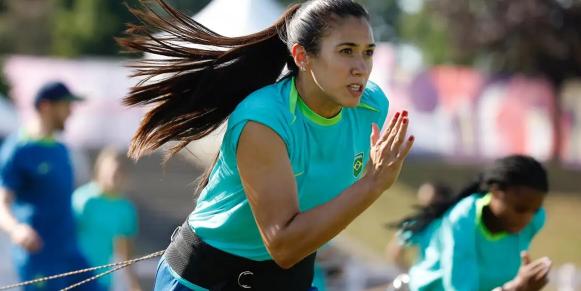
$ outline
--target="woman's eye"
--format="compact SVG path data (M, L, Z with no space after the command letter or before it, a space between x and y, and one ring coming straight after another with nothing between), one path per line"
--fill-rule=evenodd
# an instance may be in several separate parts
M345 49L341 49L340 52L343 54L351 55L353 52L354 51L350 48L343 48Z
M374 54L374 50L368 50L365 52L366 56L373 56Z

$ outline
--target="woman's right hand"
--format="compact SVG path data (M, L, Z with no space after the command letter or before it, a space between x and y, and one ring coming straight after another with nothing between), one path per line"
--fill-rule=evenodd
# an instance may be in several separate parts
M541 290L548 282L548 277L552 262L548 257L543 257L532 262L527 252L523 251L521 254L521 266L515 279L505 285L504 290L532 291Z
M23 248L28 252L33 253L37 252L41 249L43 244L42 240L38 234L33 228L26 224L20 224L17 225L11 230L9 234L12 241Z
M403 111L401 115L397 112L385 130L381 133L376 123L372 125L370 157L367 165L365 178L370 182L372 192L379 195L392 186L397 179L400 173L405 159L411 150L414 140L414 136L406 137L409 121L407 111Z

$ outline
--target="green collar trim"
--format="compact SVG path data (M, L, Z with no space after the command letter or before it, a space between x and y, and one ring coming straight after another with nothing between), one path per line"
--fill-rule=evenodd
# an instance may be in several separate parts
M331 126L336 124L342 120L342 110L335 116L330 118L326 118L318 114L311 109L304 103L302 99L299 95L295 85L295 80L294 76L291 80L291 84L289 100L289 109L293 117L292 124L296 119L295 112L297 105L306 118L310 120L316 124L323 126Z
M296 120L296 116L295 112L297 103L298 95L298 93L295 86L295 79L294 76L291 80L290 90L289 97L289 110L292 116L292 119L291 124L293 124Z
M34 138L27 133L24 129L22 129L19 134L22 141L27 142L37 143L41 145L50 146L57 144L57 143L56 139L52 136L43 138Z
M121 196L119 193L115 192L104 192L103 190L102 194L102 198L103 197L108 200L118 200L122 197Z
M380 110L373 107L372 106L365 103L361 103L360 101L360 105L359 103L358 107L361 108L369 110L376 112L380 112Z
M487 193L486 195L480 198L476 202L476 222L477 226L485 238L490 241L496 241L501 239L507 236L508 234L507 232L491 233L486 226L483 221L483 211L484 207L489 205L492 197L491 193Z

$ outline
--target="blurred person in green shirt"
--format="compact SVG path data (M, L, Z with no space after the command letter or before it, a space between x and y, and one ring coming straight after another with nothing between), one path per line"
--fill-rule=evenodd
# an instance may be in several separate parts
M420 185L417 194L417 201L416 208L422 208L447 202L452 196L452 189L447 185L441 182L437 182L427 181ZM409 261L409 248L407 244L399 238L398 233L396 233L390 242L386 246L385 250L386 258L395 265L400 273L407 273L411 265Z
M111 263L115 257L122 261L130 259L132 250L132 241L138 231L138 221L136 209L132 202L124 197L122 190L124 175L122 161L117 151L112 148L105 148L98 156L96 161L93 181L78 188L73 195L73 206L76 218L80 245L82 250L92 266L98 266ZM136 276L130 265L126 270L130 290L141 290ZM111 289L111 275L100 277L101 283Z
M409 274L410 290L540 290L547 284L552 262L546 257L531 262L528 251L531 242L545 222L545 211L542 205L549 188L547 174L543 166L531 156L513 155L498 160L478 176L478 179L469 185L454 198L442 203L437 203L423 208L415 215L405 218L399 223L401 239L409 245L417 247L419 258L411 268Z

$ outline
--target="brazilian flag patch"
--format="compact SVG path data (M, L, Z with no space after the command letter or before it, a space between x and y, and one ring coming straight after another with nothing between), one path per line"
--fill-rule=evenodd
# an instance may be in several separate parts
M353 176L356 178L358 178L362 171L363 167L363 156L364 156L363 152L359 152L361 153L357 153L354 157L353 168Z

